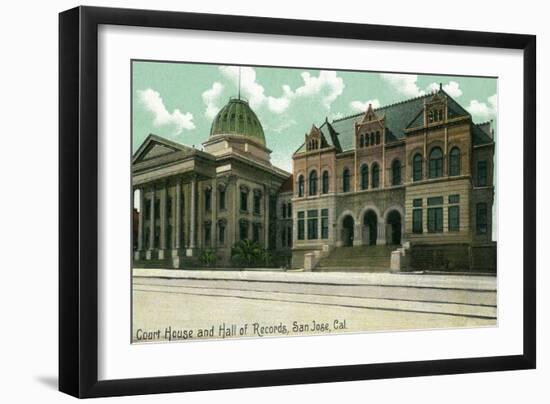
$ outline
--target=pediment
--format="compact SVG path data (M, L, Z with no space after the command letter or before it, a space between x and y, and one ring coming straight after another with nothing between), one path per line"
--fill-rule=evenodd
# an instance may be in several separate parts
M133 164L140 162L168 155L173 153L185 151L193 152L193 149L161 137L154 135L149 135L136 152L133 157Z

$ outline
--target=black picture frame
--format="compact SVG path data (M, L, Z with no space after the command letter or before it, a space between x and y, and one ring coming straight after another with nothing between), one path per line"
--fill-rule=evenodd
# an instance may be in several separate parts
M78 7L59 14L59 288L59 390L77 397L96 397L314 383L525 369L533 369L536 365L536 80L536 36L530 35L416 28L360 24L143 10ZM524 68L523 110L524 116L523 133L523 221L523 353L519 355L473 358L289 369L98 381L98 151L98 28L99 24L301 36L447 45L518 49L523 51Z

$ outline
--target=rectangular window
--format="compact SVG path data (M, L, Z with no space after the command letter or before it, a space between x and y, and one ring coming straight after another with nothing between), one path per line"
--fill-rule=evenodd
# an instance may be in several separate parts
M428 233L436 233L443 232L443 207L438 207L436 208L428 208Z
M487 204L485 203L478 203L476 206L476 228L477 234L486 234L488 230L487 217Z
M261 196L258 194L254 194L254 213L256 214L260 214L261 204Z
M456 205L454 206L450 206L448 209L448 229L450 232L453 231L459 231L459 225L460 227L459 218L459 207L460 206Z
M210 224L206 224L205 227L205 237L204 235L205 246L210 246L211 242L211 226Z
M281 217L284 219L286 216L286 206L287 205L283 204L281 206Z
M259 242L260 240L260 225L258 224L254 224L253 227L253 241L255 242Z
M287 217L290 218L292 217L292 203L288 203L287 208Z
M413 207L422 207L422 199L420 198L416 199L413 199Z
M413 233L419 234L423 233L423 223L422 218L423 210L421 209L414 209L413 212Z
M292 231L292 227L288 227L287 230L287 245L288 247L292 247L293 240Z
M428 206L441 205L443 204L443 197L429 197L431 198L427 198L427 202Z
M457 194L453 195L449 195L448 199L448 203L451 204L455 204L459 203L460 199L460 196Z
M240 207L241 211L247 211L248 209L247 203L248 201L248 193L244 191L241 191L240 203Z
M226 193L225 189L223 189L219 191L219 208L220 210L224 210L226 207L226 203L225 199L226 197Z
M220 225L219 228L218 240L220 245L223 245L225 242L225 225Z
M477 166L477 185L480 186L487 186L487 161L483 160L484 161L478 161Z
M205 191L205 209L206 211L210 211L211 209L211 192L212 191L209 190Z
M308 240L311 240L318 239L318 211L316 210L308 210L307 214L308 230Z
M321 212L321 238L324 239L328 239L329 235L329 228L328 213L328 209L322 209Z
M242 221L239 226L240 240L243 240L248 239L248 222L244 221Z
M298 213L298 234L297 236L298 240L304 240L305 236L305 215L303 211L299 212Z

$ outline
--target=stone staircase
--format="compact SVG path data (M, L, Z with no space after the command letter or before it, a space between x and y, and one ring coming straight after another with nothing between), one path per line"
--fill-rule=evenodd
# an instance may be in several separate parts
M389 272L390 268L391 252L398 248L398 246L392 246L381 245L377 246L365 246L343 247L335 248L326 258L321 258L314 271L319 272Z

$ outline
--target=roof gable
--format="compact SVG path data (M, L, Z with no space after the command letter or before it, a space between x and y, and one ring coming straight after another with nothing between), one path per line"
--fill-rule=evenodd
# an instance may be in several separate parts
M133 164L143 161L150 160L159 157L178 152L188 152L189 154L193 154L195 150L189 147L169 140L152 134L150 134L134 154L132 161Z

